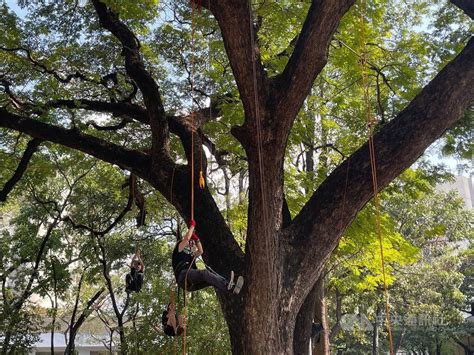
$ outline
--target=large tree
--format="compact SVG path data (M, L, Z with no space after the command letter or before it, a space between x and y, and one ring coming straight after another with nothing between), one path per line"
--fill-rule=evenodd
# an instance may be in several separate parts
M263 39L258 36L263 19L259 13L255 23L250 2L241 0L195 0L217 23L244 114L243 122L230 131L244 149L249 176L248 216L245 251L240 248L218 207L210 188L199 189L195 178L194 214L205 250L204 259L213 268L224 275L233 270L245 276L245 287L239 297L218 292L218 296L228 324L234 353L254 354L305 353L309 339L316 294L314 286L342 234L358 212L373 196L368 144L364 144L328 175L293 219L290 215L284 195L284 159L290 133L301 107L328 60L330 44L343 16L349 11L355 0L314 0L298 6L306 11L304 21L287 29L296 32L280 56L288 58L279 71L261 57ZM3 33L1 39L1 79L4 90L0 112L0 125L6 132L17 131L37 139L31 146L47 141L77 150L126 170L148 182L166 198L186 220L191 217L191 161L199 171L201 145L209 146L218 160L219 152L202 131L204 123L223 114L219 109L231 95L220 95L209 100L212 107L177 115L164 105L163 92L168 87L160 76L166 68L156 69L157 59L149 46L141 45L138 32L140 21L123 20L140 11L143 21L153 14L154 1L127 6L111 1L93 0L82 7L76 2L54 3L36 13L40 14L62 12L62 18L52 25L62 38L51 37L52 48L40 43L48 36L47 23L38 23L37 27ZM383 188L416 160L430 144L458 120L474 98L474 39L468 39L463 49L388 123L384 122L375 135L378 188ZM92 117L83 112L106 114L123 120L118 124L106 128L94 123L94 133L83 120ZM14 185L25 170L33 148L29 146L9 185ZM11 28L16 28L17 20L3 8L2 17ZM176 157L175 149L184 149L188 164ZM86 51L87 46L100 47L102 56L95 58L93 47ZM129 130L118 139L114 134L126 126ZM30 95L22 97L20 88L30 90ZM174 137L179 137L182 147L176 148ZM27 36L29 29L38 35L35 39ZM472 15L466 3L466 14ZM123 71L118 63L124 60Z

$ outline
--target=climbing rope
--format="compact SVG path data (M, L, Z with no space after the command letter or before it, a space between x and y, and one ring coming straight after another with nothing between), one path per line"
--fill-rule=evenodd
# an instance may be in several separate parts
M253 22L252 2L249 0L249 21L251 41L251 50L253 82L255 113L257 137L257 149L259 172L261 196L262 200L263 224L265 238L265 249L267 252L271 250L269 244L268 215L266 199L263 162L261 125L260 116L260 110L258 96L257 69L256 65L255 50L254 51L255 44ZM271 269L271 258L267 258L267 266L270 271Z
M365 117L368 131L368 141L371 169L372 182L374 197L376 224L376 232L378 237L380 250L382 274L383 278L386 315L386 321L389 339L389 345L390 355L394 355L393 348L393 342L390 315L389 292L386 277L386 273L384 257L383 240L381 225L380 203L379 198L375 151L373 135L374 124L376 123L375 118L372 116L370 106L370 92L368 76L368 62L365 35L365 1L361 1L361 6L360 18L361 26L361 37L363 49L361 56L362 77L364 92Z
M191 220L194 220L194 205L195 201L194 190L194 145L195 123L194 97L195 91L194 83L195 61L194 57L195 51L195 10L201 8L201 2L198 0L196 4L193 0L191 3L191 51L193 55L191 55L191 73L190 75L191 89L191 142L191 201L190 212ZM187 279L189 271L195 260L196 256L194 256L185 276L184 299L183 326L184 329L183 334L183 355L186 355L186 344L187 322L187 302L186 298L187 286ZM204 189L205 185L202 169L202 145L201 143L200 160L201 160L200 164L199 187Z
M184 329L183 334L183 355L187 354L186 353L186 343L187 323L187 296L186 298L188 279L188 274L194 263L197 255L194 255L189 267L188 268L186 272L185 279L185 284L183 296L184 300L183 326Z
M176 167L174 164L171 177L170 196L170 202L172 206L173 200L173 195L174 179ZM173 283L175 282L171 282L170 287L170 303L175 303L175 299ZM178 342L178 338L179 337L175 336L173 342L173 354L175 355L177 354ZM178 213L176 218L177 222L177 234L180 235L179 226L179 216ZM178 308L179 304L178 304L176 304L176 314L178 314ZM179 287L178 289L178 303L179 303ZM179 323L179 318L177 318L177 319Z
M173 284L173 282L171 282L170 287L169 304L175 304L176 306L176 318L177 316L177 310L178 308L175 301L175 294ZM175 336L173 342L173 354L177 354L178 338L179 337ZM178 297L179 298L179 294ZM179 299L177 300L179 301Z

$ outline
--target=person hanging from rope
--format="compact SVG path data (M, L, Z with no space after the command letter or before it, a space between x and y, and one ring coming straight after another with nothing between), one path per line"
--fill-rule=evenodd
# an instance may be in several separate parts
M167 310L164 311L162 315L162 324L164 333L169 336L179 336L183 333L184 327L183 316L177 314L176 305L172 302L170 302L167 307Z
M144 278L144 264L141 258L140 252L138 250L133 257L131 262L130 269L130 273L127 274L125 279L126 283L126 291L129 292L134 291L139 292L143 284Z
M194 231L196 223L191 219L189 228L184 238L178 241L174 249L172 256L172 265L178 286L189 291L195 291L206 287L213 286L220 290L232 292L237 295L243 286L244 280L242 276L238 277L234 284L234 272L231 270L230 280L228 280L214 271L206 265L206 269L198 269L195 263L195 259L204 253L203 248L198 236Z

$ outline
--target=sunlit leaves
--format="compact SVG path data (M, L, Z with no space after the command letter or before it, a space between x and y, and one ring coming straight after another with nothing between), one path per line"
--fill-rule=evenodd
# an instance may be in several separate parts
M264 1L254 10L258 29L258 37L260 48L260 54L263 64L267 67L268 73L271 76L282 72L294 48L294 42L301 29L304 17L309 7L309 3L305 2L298 2L291 4L279 1Z
M442 150L443 154L456 157L468 161L472 159L474 152L474 139L473 135L474 111L474 107L470 106L466 111L462 117L445 135Z

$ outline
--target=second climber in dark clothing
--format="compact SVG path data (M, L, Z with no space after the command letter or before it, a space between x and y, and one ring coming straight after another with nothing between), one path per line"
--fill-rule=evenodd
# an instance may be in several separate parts
M126 291L129 292L134 291L139 292L143 284L144 278L144 265L139 252L137 252L132 259L130 267L130 272L126 276Z
M199 256L203 254L203 248L198 236L194 232L195 224L194 220L191 220L189 229L184 238L177 242L172 255L172 265L178 286L189 291L195 291L206 287L213 286L220 290L232 292L238 294L242 288L244 280L242 276L238 277L234 284L234 274L232 270L230 280L225 279L224 277L214 272L208 268L204 269L198 269L195 263L195 259Z

